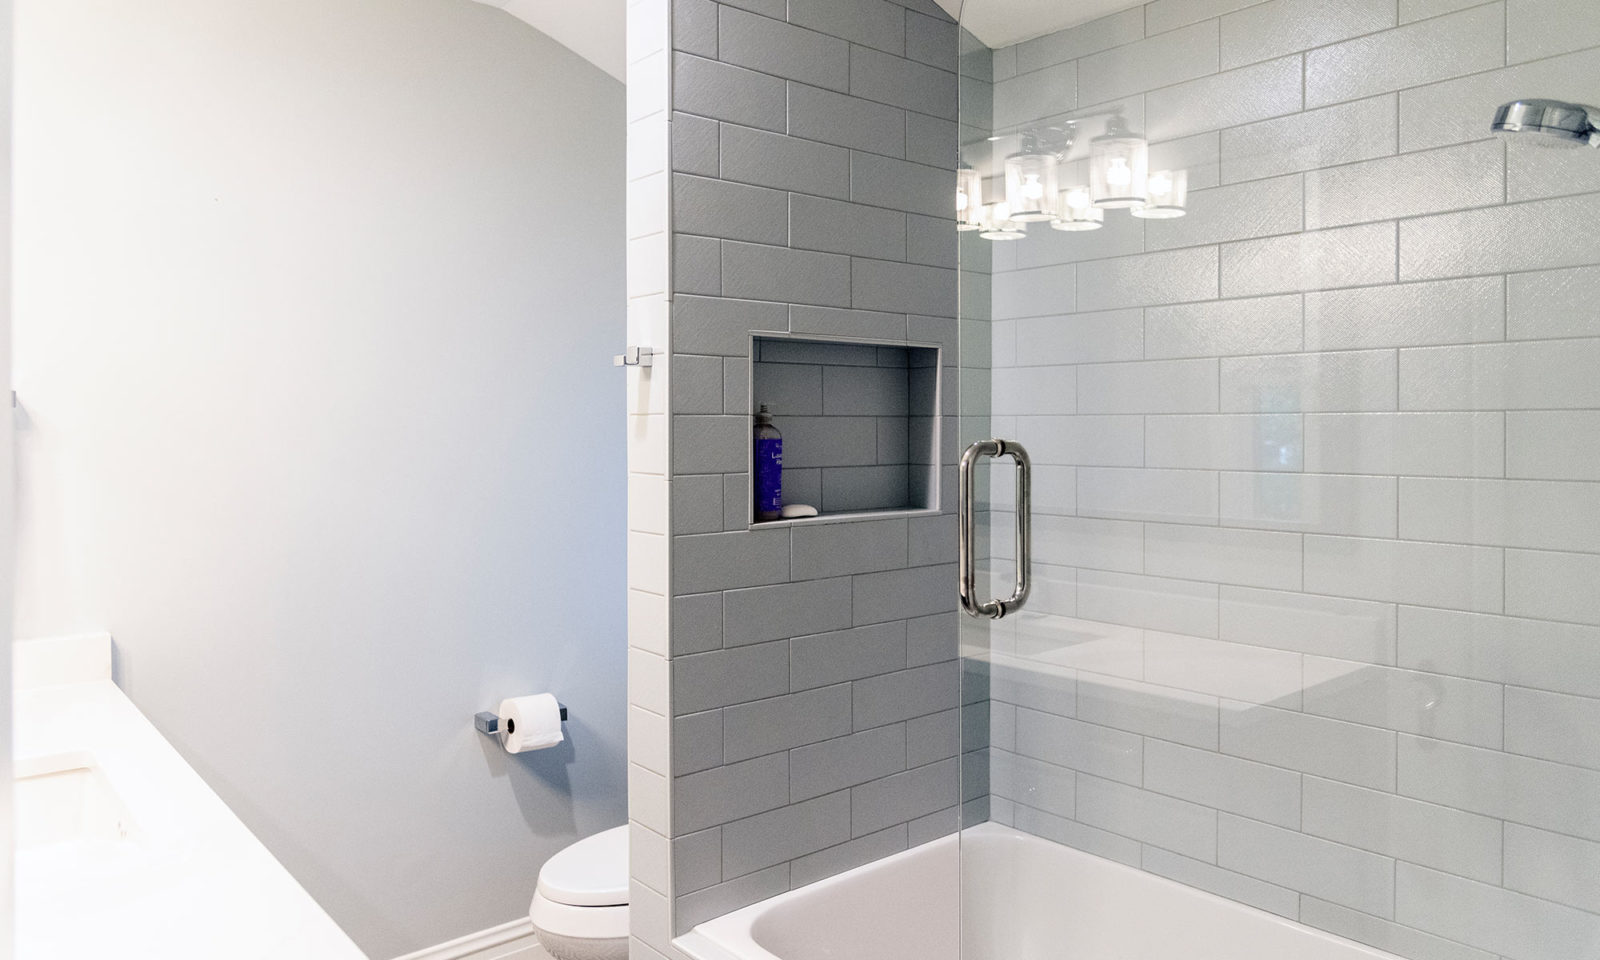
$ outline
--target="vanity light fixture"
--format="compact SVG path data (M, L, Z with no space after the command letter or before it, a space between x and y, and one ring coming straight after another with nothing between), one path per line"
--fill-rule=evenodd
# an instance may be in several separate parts
M1092 204L1088 186L1077 185L1061 191L1060 200L1059 217L1050 224L1053 229L1064 231L1088 231L1100 229L1104 223L1105 211Z
M1024 225L1012 218L1009 204L997 203L985 208L984 223L979 236L984 239L993 240L1015 240L1024 238L1027 234Z
M1147 219L1173 219L1186 215L1187 187L1187 169L1175 170L1159 170L1150 174L1147 181L1148 202L1144 205L1130 209L1132 216Z
M1108 121L1106 133L1091 140L1090 190L1092 203L1102 209L1143 207L1148 201L1148 144L1142 136L1129 130L1121 117L1114 114Z
M958 231L966 232L983 229L984 209L982 195L982 177L979 171L962 161L957 170L956 227Z
M1024 239L1029 222L1048 222L1052 229L1069 232L1103 229L1108 209L1124 209L1141 219L1173 219L1187 215L1188 170L1179 168L1149 169L1149 146L1142 134L1132 131L1121 114L1097 113L1106 120L1105 133L1089 141L1087 173L1079 167L1085 160L1069 160L1080 118L1059 121L1006 135L1020 137L1019 149L1005 158L1001 168L1004 198L984 205L983 171L962 160L957 169L956 224L959 231L977 231L982 238L992 240ZM1006 137L997 134L987 139L993 143ZM991 182L988 192L992 194L1001 188ZM986 167L987 159L976 163Z
M1043 149L1035 133L1024 134L1021 151L1008 157L1004 164L1006 203L1011 211L1010 219L1023 223L1048 221L1057 218L1054 209L1059 191L1057 183L1058 155Z

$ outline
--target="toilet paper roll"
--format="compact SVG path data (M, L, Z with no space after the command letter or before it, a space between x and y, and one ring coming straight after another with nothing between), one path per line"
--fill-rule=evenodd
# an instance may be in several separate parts
M561 724L559 703L552 694L545 693L503 700L498 709L501 745L509 754L552 747L562 742L564 738Z

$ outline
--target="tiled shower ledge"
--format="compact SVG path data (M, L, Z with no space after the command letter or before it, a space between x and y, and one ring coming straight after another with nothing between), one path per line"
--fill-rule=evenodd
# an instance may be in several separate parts
M753 530L770 528L845 522L865 520L874 520L904 517L938 516L941 511L936 508L917 508L886 509L838 512L829 514L820 514L816 516L752 522L749 529Z

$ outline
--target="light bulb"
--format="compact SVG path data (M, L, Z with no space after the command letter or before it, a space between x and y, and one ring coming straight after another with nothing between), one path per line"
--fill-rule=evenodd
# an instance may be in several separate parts
M1148 177L1148 197L1146 203L1129 211L1135 216L1144 219L1171 219L1186 216L1187 188L1187 170L1158 170Z
M1062 231L1087 231L1099 229L1103 226L1104 210L1092 205L1089 190L1081 185L1062 191L1060 199L1060 217L1051 223L1051 228Z
M957 171L956 224L958 231L970 231L980 229L983 215L982 178L979 171L962 162Z
M1011 207L1005 203L997 203L987 209L983 218L983 225L978 236L992 241L1021 239L1026 236L1025 227L1011 218Z
M1055 218L1050 208L1056 197L1058 156L1044 150L1035 137L1025 137L1023 151L1006 158L1004 167L1006 192L1005 201L1009 206L1011 219L1021 222L1046 221Z
M1135 208L1144 206L1147 202L1148 146L1143 137L1128 130L1121 117L1112 117L1107 124L1107 133L1091 140L1090 175L1090 193L1093 204L1100 208Z

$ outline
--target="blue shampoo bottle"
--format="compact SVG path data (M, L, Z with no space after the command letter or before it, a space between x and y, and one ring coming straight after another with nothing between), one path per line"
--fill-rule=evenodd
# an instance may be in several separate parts
M762 403L754 418L754 470L755 516L758 521L779 520L782 506L782 440L780 432L773 426L771 414L767 405Z

